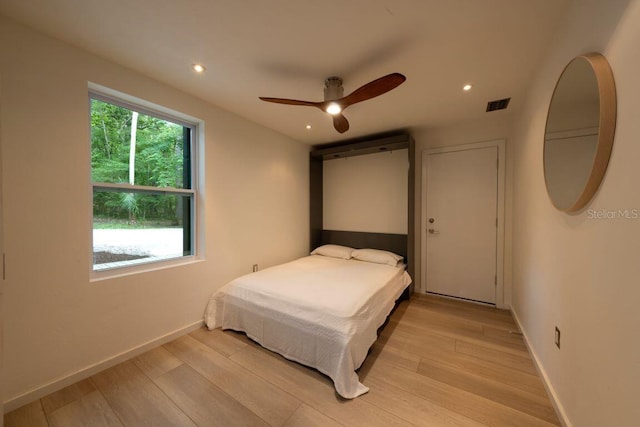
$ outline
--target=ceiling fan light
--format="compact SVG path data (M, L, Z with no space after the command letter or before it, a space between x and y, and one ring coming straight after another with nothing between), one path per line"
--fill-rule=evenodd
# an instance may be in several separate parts
M342 110L341 106L337 103L333 102L329 104L328 104L326 108L326 112L332 115L334 115L339 114Z

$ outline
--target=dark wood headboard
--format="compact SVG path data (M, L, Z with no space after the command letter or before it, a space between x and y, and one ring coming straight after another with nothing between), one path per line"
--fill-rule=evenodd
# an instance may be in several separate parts
M405 234L394 234L330 230L322 230L321 235L320 244L334 244L358 248L367 248L384 250L393 252L404 257L405 263L408 262L408 246L407 241L409 237Z

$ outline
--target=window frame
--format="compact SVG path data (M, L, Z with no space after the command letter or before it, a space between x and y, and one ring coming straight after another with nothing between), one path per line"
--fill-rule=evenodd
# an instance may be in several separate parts
M90 275L91 281L99 280L187 264L196 261L199 255L197 238L198 214L198 155L199 137L203 124L200 120L189 117L184 114L114 90L90 83L88 93L89 139L89 173L91 209L91 270ZM93 182L93 167L91 163L91 122L92 100L97 100L114 105L175 124L189 130L188 155L184 157L189 161L183 164L183 169L188 165L189 173L184 175L187 188L145 186L126 183ZM93 261L93 202L95 191L110 191L149 194L183 196L189 196L189 229L188 240L190 245L189 254L180 256L146 260L144 259L120 262L123 265L109 265L97 269ZM108 264L119 264L116 262Z

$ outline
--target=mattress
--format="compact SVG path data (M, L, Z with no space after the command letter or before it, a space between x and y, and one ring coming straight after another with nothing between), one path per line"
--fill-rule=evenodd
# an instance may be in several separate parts
M245 332L251 339L289 359L317 369L331 378L338 393L345 398L354 398L368 391L367 387L360 383L356 371L363 362L370 347L377 339L377 331L391 311L396 301L411 281L403 266L398 267L355 260L347 260L317 255L313 255L240 277L227 284L210 298L205 314L205 323L209 329L222 328Z

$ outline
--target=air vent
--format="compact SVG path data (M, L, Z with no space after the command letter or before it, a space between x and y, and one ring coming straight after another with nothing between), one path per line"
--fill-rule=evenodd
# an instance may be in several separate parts
M486 110L486 112L490 112L493 111L506 109L510 101L510 98L504 98L506 99L502 99L488 102Z

